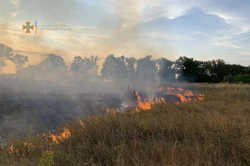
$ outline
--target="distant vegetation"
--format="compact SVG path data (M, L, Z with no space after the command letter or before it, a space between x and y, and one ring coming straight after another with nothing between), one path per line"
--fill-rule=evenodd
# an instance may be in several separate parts
M154 60L151 56L147 56L143 58L138 59L134 58L127 58L123 56L119 57L115 57L114 55L109 55L106 59L102 67L101 72L101 76L106 79L117 80L128 80L133 83L136 80L142 80L150 82L154 82L157 81L162 83L171 82L178 82L182 81L193 82L201 82L218 83L222 82L235 83L250 83L250 67L246 67L241 65L236 65L226 64L222 59L207 61L199 61L192 58L185 57L181 57L175 61L171 61L165 58L162 58ZM71 66L71 71L85 73L89 71L96 73L97 71L97 57L86 58L76 57Z
M6 60L8 60L15 64L18 75L22 74L33 77L32 78L43 75L43 79L47 77L51 80L56 76L62 75L66 73L74 73L78 78L82 78L90 80L97 77L104 79L128 81L134 83L142 80L143 82L152 83L159 83L183 81L194 82L202 82L217 83L221 82L238 83L250 83L250 67L246 67L241 65L236 65L226 64L222 59L207 61L199 61L192 58L185 57L181 57L175 61L171 61L165 58L152 59L152 56L148 56L141 58L127 57L123 56L119 57L112 55L107 56L102 66L98 65L98 57L79 57L81 56L74 57L73 62L68 67L65 63L64 60L60 55L48 54L46 59L38 65L26 65L29 61L28 57L23 55L13 53L13 50L4 44L0 44L0 57L4 57L0 61L0 69L6 66Z
M156 60L152 60L150 55L146 57L140 59L120 57L115 57L111 55L107 57L102 69L102 76L106 78L119 79L123 78L127 78L132 81L136 78L137 79L147 80L150 78L154 81L157 79L159 79L161 83L186 81L189 82L201 82L218 83L222 82L235 83L250 83L250 67L246 67L241 65L235 65L227 64L221 59L209 61L199 61L192 58L185 57L181 57L175 61L171 61L165 58L161 58Z
M182 57L176 61L178 65L179 63L180 69L182 72L182 77L191 82L204 82L217 83L221 82L238 83L250 83L250 67L245 67L240 65L236 65L226 64L223 60L201 61L194 60L193 58Z
M68 139L60 141L59 144L52 143L46 136L32 136L23 141L9 141L15 144L10 148L2 148L0 151L0 165L5 166L9 165L14 166L81 166L86 165L105 166L137 166L141 165L154 166L216 166L250 166L250 85L244 85L214 84L191 85L187 85L189 89L200 87L201 92L205 94L205 101L196 103L188 103L176 104L170 103L155 105L151 110L138 113L130 112L104 114L82 119L84 124L80 124L79 121L72 122L65 126L70 129L71 135Z
M241 65L236 65L226 64L222 59L207 61L199 61L192 58L185 57L181 57L175 61L171 61L165 58L156 59L152 59L152 56L147 56L143 58L138 59L134 58L127 58L123 56L119 57L115 57L114 55L111 55L106 58L104 63L101 69L101 77L106 79L117 80L127 80L130 82L134 82L137 80L141 80L151 83L157 81L158 83L175 82L187 81L188 82L201 82L218 83L222 82L235 83L250 83L250 67L246 67ZM81 74L85 73L97 75L98 68L97 63L98 57L93 57L87 58L75 57L70 70L77 73Z

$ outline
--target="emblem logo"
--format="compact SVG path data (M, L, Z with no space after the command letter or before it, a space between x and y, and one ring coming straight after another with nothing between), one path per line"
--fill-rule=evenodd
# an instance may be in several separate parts
M28 21L22 26L22 28L25 32L26 33L30 33L32 32L30 31L35 29L34 25L30 24L32 23Z

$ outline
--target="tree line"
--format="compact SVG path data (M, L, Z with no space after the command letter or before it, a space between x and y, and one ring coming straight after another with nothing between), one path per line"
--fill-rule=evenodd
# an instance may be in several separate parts
M238 83L236 82L250 83L250 66L246 67L241 65L232 64L228 64L224 61L220 59L216 60L206 61L202 61L194 60L193 58L181 57L175 62L179 65L182 74L181 77L191 82L202 82L217 83L221 82Z
M101 70L101 74L103 78L115 80L118 79L124 79L133 80L138 79L148 81L154 81L157 79L162 82L169 82L182 81L184 80L190 82L207 82L211 83L228 82L232 83L239 82L250 83L250 66L246 67L241 65L232 64L228 64L222 59L207 61L199 61L192 58L185 57L181 57L175 61L171 61L165 58L156 59L152 59L152 56L147 56L143 58L137 59L133 57L128 58L123 56L119 57L115 57L114 55L109 55L105 60L103 66ZM85 72L89 70L96 71L97 69L97 57L93 58L95 57L81 59L81 57L76 57L73 62L71 68L72 71Z
M216 83L223 82L238 83L236 82L250 83L250 66L245 66L233 64L227 64L222 59L207 61L201 61L186 57L181 57L175 61L172 61L165 58L153 59L152 56L148 56L141 58L127 57L123 56L117 57L113 55L108 55L99 69L98 57L91 56L83 58L79 56L74 58L69 69L64 62L63 58L54 54L50 54L43 62L36 66L31 66L21 71L27 70L30 72L39 71L51 73L60 71L65 72L69 72L85 79L91 79L93 76L107 80L128 81L132 82L135 81L142 81L146 83L154 83L157 81L161 83L182 81L195 82L203 82Z
M154 60L152 56L148 56L141 58L137 59L133 57L126 57L122 56L120 57L116 57L113 55L109 55L105 60L100 71L99 75L103 78L109 80L117 80L121 81L126 80L131 82L141 80L148 83L153 83L156 81L176 81L176 75L177 71L174 66L175 62L173 62L167 59L163 58L158 59ZM85 73L85 76L89 75L93 76L93 74L97 74L98 68L97 62L98 58L94 57L87 58L75 57L73 61L71 66L70 71L74 73Z

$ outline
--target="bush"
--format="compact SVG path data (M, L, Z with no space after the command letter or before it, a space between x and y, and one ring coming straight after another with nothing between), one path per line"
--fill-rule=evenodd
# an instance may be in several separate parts
M225 77L224 80L225 82L234 83L250 83L250 75L248 74L242 74L234 76L230 75Z

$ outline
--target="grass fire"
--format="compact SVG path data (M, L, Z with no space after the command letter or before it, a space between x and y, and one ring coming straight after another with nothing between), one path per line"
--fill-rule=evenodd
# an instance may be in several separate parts
M131 110L117 111L110 108L110 111L87 117L83 117L80 121L74 121L68 122L62 130L58 130L55 134L49 132L38 135L31 135L22 140L14 140L10 142L8 146L3 146L0 151L0 160L1 165L35 165L50 164L57 166L81 165L88 162L88 165L176 165L237 165L248 166L250 161L250 144L249 140L250 114L250 85L241 85L219 84L215 85L203 84L190 84L184 88L163 87L156 89L158 93L167 95L166 97L157 95L160 100L149 104L150 108L146 107L140 107L138 99L140 95L135 91L136 98L138 105ZM167 98L168 94L172 98L171 103ZM196 93L197 86L200 93Z
M190 102L203 101L204 99L204 95L200 94L195 94L190 90L186 90L182 88L178 88L168 87L164 88L163 86L157 89L157 96L153 98L146 98L142 99L142 96L140 96L139 92L135 90L134 93L137 99L137 104L136 111L138 112L141 110L145 111L151 109L153 105L163 103L169 102L167 101L173 102L177 104L181 103Z
M0 0L0 166L250 166L250 36L250 0L104 0Z
M0 166L70 166L93 165L182 165L208 165L249 166L250 156L249 130L250 126L249 112L250 104L250 87L248 83L249 67L227 64L221 60L209 61L198 61L185 57L181 57L174 62L164 58L155 59L150 56L140 58L118 57L110 55L104 60L102 67L98 65L98 57L75 57L71 65L66 64L61 56L49 53L42 62L36 65L30 65L19 69L16 73L0 75ZM12 52L10 47L0 45L5 52ZM8 57L15 58L11 53Z

